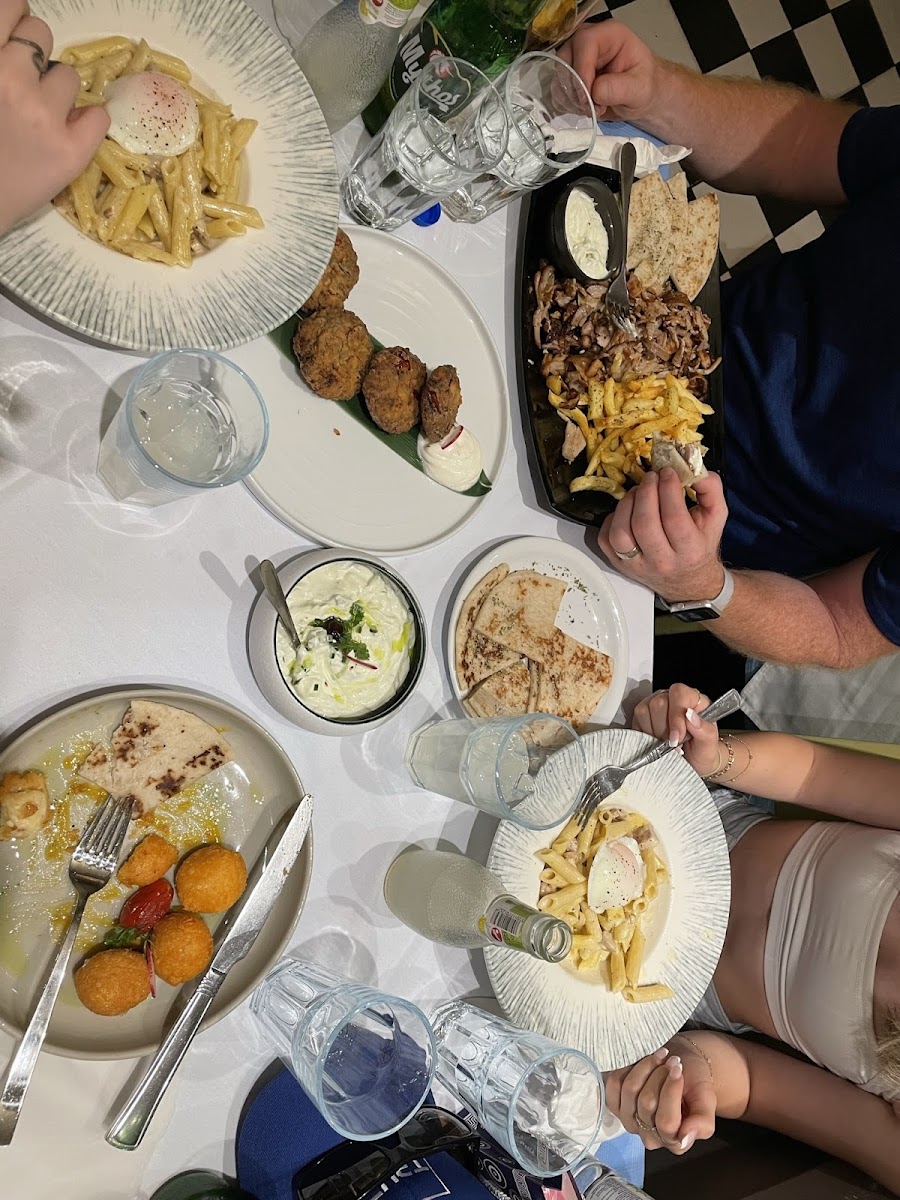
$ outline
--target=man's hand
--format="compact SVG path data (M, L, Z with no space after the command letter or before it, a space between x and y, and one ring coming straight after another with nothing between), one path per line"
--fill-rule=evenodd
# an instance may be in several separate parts
M558 50L558 56L572 66L590 92L595 104L598 118L611 117L638 122L652 108L657 82L657 59L650 49L624 24L614 19L598 23L582 25L572 38Z
M0 157L5 177L0 192L0 234L48 201L85 169L109 128L109 117L103 107L72 108L79 89L79 77L72 67L58 63L42 76L35 62L35 52L30 46L9 40L14 37L25 39L42 48L45 64L51 56L53 41L51 29L42 21L29 15L26 0L0 0Z
M599 547L612 565L623 574L644 584L668 601L711 600L721 591L724 581L724 569L719 558L718 549L728 512L719 475L710 474L697 481L694 488L699 503L692 509L688 508L683 488L674 470L666 468L659 474L648 472L640 484L628 492L602 526L598 538ZM640 552L632 557L619 557L636 548Z

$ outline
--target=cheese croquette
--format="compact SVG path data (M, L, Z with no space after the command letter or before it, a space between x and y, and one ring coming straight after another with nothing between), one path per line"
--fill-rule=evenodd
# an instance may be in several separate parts
M95 954L86 960L74 974L74 983L77 995L83 1005L95 1014L105 1016L117 1016L125 1013L148 998L150 994L150 981L147 963L144 955L138 951L126 949L108 949Z
M194 913L218 913L226 911L238 900L246 887L247 871L243 858L235 851L224 846L212 845L196 849L182 861L175 874L175 885L182 907Z
M156 974L167 983L177 987L203 972L211 960L213 952L213 939L203 918L192 912L177 911L164 916L155 926L151 938L151 948Z
M372 341L362 320L348 309L322 309L301 321L291 343L302 373L311 390L322 397L338 401L349 400L358 393L373 353Z
M302 306L304 310L311 311L328 308L333 309L341 309L359 278L359 271L357 255L349 237L342 229L338 229L337 236L330 260L314 291Z
M48 823L51 814L47 784L44 774L38 771L29 771L22 773L10 772L0 777L0 840L16 838L23 839L32 837Z
M178 859L178 851L172 844L157 834L150 834L135 846L131 853L118 870L118 878L121 883L130 887L141 887L154 882L163 877L170 868L174 866Z
M379 427L390 434L405 433L419 422L419 395L425 382L426 368L420 359L405 347L391 347L377 351L372 358L362 383L362 390L370 416Z

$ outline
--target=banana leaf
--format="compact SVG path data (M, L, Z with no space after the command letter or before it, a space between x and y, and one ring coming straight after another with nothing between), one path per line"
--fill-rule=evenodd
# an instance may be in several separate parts
M341 410L352 416L362 424L376 437L413 467L424 472L417 450L417 428L402 434L388 434L373 422L361 397L358 395L346 402L341 402ZM268 335L281 352L296 366L296 359L291 346L300 319L299 315L294 315ZM492 490L492 483L483 470L479 480L462 494L473 497L483 496ZM373 337L373 343L377 351L384 347Z

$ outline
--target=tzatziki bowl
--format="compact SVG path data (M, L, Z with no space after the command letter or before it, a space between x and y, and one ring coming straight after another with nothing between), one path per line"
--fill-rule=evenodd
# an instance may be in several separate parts
M407 701L417 685L425 661L425 624L418 601L404 580L378 559L356 551L325 549L304 553L277 570L300 641L297 648L264 593L258 597L251 616L248 639L251 669L263 695L282 716L310 732L338 736L362 732L383 723Z

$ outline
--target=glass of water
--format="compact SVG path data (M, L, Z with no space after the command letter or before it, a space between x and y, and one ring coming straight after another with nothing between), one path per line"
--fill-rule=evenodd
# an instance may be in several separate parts
M593 101L583 82L571 67L551 53L535 52L519 57L496 82L510 122L506 152L494 168L489 168L442 201L442 208L453 221L475 223L520 195L537 188L580 165L589 157L595 141L597 125ZM486 97L483 123L491 123L490 109L496 102L493 97Z
M223 487L247 476L260 461L268 439L268 418L264 402L252 380L234 363L220 355L205 350L187 349L164 352L149 360L138 373L103 438L99 452L98 474L116 499L153 507L204 489Z
M465 718L436 721L421 727L412 733L406 752L406 766L414 782L421 788L467 803L493 815L531 829L541 830L559 825L572 815L588 776L584 747L572 726L560 717L537 713L524 716L491 719Z
M434 1074L435 1043L430 1024L422 1011L405 999L381 993L307 960L289 957L278 964L252 995L250 1010L275 1051L291 1066L292 1072L327 1122L343 1137L353 1140L374 1140L396 1131L418 1110L429 1092Z
M510 124L499 94L483 72L464 60L440 56L431 60L395 107L385 125L351 167L340 184L344 208L356 222L387 230L394 230L464 184L497 165L505 151ZM494 101L486 107L484 98Z
M516 1028L506 1021L460 1000L441 1004L431 1016L437 1047L436 1077L474 1114L486 1131L512 1154L527 1172L542 1178L564 1173L575 1165L596 1141L603 1117L604 1087L601 1072L587 1055L532 1032Z

